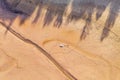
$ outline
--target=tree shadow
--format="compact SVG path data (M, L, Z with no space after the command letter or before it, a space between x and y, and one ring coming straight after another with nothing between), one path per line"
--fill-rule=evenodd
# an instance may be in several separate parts
M103 39L107 37L109 34L110 29L114 26L114 24L119 12L120 2L120 0L74 0L72 4L72 10L68 18L68 21L76 20L80 19L84 19L86 23L84 27L83 28L80 39L85 39L87 35L88 35L91 28L91 24L90 26L92 20L92 16L96 9L96 20L100 20L98 19L100 18L107 7L109 5L110 5L110 9L109 14L108 16L105 24L104 27L101 37L101 41L103 41Z
M120 6L120 0L113 0L115 1L111 1L110 7L110 11L105 24L103 30L101 37L101 41L104 41L102 40L108 36L111 29L113 27L117 17L118 17Z
M11 26L11 25L16 17L20 15L24 15L24 17L21 17L20 25L24 23L24 21L32 15L36 8L37 6L38 8L38 9L35 17L32 23L37 23L41 15L42 9L45 7L47 10L45 14L43 25L43 27L48 26L53 20L55 17L55 20L53 24L54 26L59 28L63 22L63 17L68 5L71 3L71 0L26 0L26 2L23 0L15 0L14 4L12 4L12 8L10 4L2 3L5 1L7 1L7 0L0 0L0 4L3 8L3 12L1 11L3 14L0 14L0 17L3 21L8 19L12 21L11 22L9 26ZM74 20L75 21L81 19L85 20L86 23L85 24L83 27L83 29L80 38L81 40L86 38L89 33L89 32L91 28L92 16L95 11L96 13L96 20L100 20L98 19L100 18L107 7L108 6L110 5L110 9L109 14L107 17L107 19L104 26L103 31L101 35L101 39L100 40L102 41L108 36L111 29L113 27L119 12L120 6L120 0L73 0L72 3L71 7L71 11L67 18L67 21L68 23ZM8 17L6 16L4 15L8 15ZM8 0L9 2L11 0ZM2 17L3 16L5 17Z
M47 11L45 15L44 22L44 26L47 25L49 25L53 20L56 15L55 23L54 21L54 26L59 28L61 25L63 21L63 16L67 6L67 4L55 4L51 4L47 7ZM54 7L53 5L54 5L56 6Z

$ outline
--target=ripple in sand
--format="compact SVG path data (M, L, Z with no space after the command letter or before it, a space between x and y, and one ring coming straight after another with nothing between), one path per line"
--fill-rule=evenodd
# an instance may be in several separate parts
M16 60L13 58L6 54L4 50L0 49L0 72L4 72L8 71L12 69L16 66Z
M119 75L119 74L118 68L105 59L99 56L90 54L88 53L86 53L80 49L79 51L79 49L75 47L70 44L63 42L65 41L55 40L48 40L44 41L42 45L46 48L46 49L60 64L73 75L80 80L98 80L96 79L103 80L110 80L112 78L116 78L117 80L116 75L112 75L115 73L118 75ZM118 71L118 73L115 72L117 71ZM115 68L116 70L114 70Z

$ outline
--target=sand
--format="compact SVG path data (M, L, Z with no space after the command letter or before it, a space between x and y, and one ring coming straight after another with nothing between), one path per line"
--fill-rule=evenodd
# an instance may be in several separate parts
M33 13L31 17L26 20L22 25L19 25L20 21L20 17L18 17L14 18L14 19L10 28L11 29L20 34L24 38L33 42L46 51L67 71L78 80L119 80L120 78L120 46L120 31L118 27L119 27L120 21L120 17L119 15L114 26L111 31L109 36L102 42L100 40L100 36L103 28L104 22L105 24L106 15L108 15L108 9L106 9L106 10L100 19L100 20L96 21L94 20L94 16L93 14L92 28L90 32L90 36L89 34L86 39L81 41L80 39L80 35L82 31L82 28L85 23L84 20L74 21L68 24L66 24L66 15L64 18L63 25L62 23L61 28L57 28L53 26L53 23L52 23L46 27L43 28L43 18L45 13L45 9L42 13L42 17L40 17L37 23L33 24L31 23L34 19L36 12ZM20 38L10 31L8 30L6 33L6 27L5 29L4 25L0 24L0 80L69 80L70 78L57 67L49 58L45 56L43 51L42 53L40 49L33 44L25 41ZM7 13L7 17L13 18L16 14L9 13L2 9L0 9L1 15L5 17L5 13ZM9 24L10 20L5 20L5 21L1 18L0 20L7 25ZM73 77L72 80L76 80Z

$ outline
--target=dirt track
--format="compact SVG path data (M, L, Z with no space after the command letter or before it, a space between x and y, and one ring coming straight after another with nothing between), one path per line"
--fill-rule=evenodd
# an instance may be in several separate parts
M61 28L59 29L53 27L52 23L47 27L46 28L42 28L42 24L43 18L42 16L36 24L31 24L32 20L33 22L33 17L35 17L35 13L29 18L21 25L19 25L20 20L18 16L17 18L15 17L19 15L8 11L2 7L0 7L0 17L1 21L7 25L9 25L9 23L12 19L12 24L10 24L11 29L28 39L32 41L47 51L56 61L60 63L61 66L68 71L79 80L119 80L120 78L120 54L119 56L120 51L119 46L120 48L119 35L120 37L119 28L119 23L120 17L118 17L115 26L112 30L109 37L107 38L102 42L101 43L98 35L100 35L101 34L102 28L98 26L103 25L105 17L107 14L107 9L105 12L102 16L102 18L98 21L93 21L92 27L93 26L92 30L90 34L85 40L81 41L80 42L80 37L81 29L85 22L81 20L77 22L72 22L68 24L63 23ZM63 74L51 61L50 59L43 55L41 51L40 51L33 45L27 43L21 40L8 30L6 34L6 29L3 24L2 26L0 23L0 79L3 80L34 80L32 79L39 80L68 80L68 77ZM43 11L42 15L44 16L45 12ZM95 26L98 25L97 27ZM116 36L117 33L117 38Z

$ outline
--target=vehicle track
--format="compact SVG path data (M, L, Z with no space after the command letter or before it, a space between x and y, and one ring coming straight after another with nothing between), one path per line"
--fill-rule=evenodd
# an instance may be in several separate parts
M10 27L5 24L6 23L0 22L1 25L5 28L11 33L18 38L23 41L34 46L35 47L41 52L54 64L65 76L69 78L69 80L79 80L69 72L58 63L47 51L34 42L29 39L25 38L25 37L18 33Z

